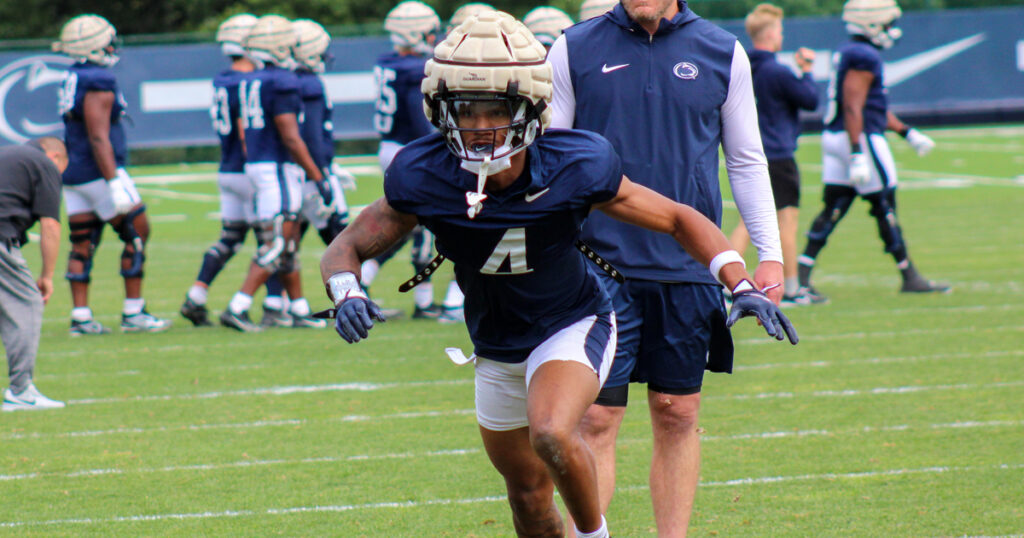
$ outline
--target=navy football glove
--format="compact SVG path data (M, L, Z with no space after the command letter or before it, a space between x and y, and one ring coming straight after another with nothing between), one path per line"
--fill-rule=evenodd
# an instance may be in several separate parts
M727 322L727 327L731 327L742 317L755 316L769 335L781 341L787 337L792 344L797 344L798 336L795 329L790 321L770 299L747 280L743 280L732 290L732 305Z
M321 181L316 181L315 185L323 202L323 206L332 207L333 205L335 196L331 185L326 175Z
M368 332L374 325L374 320L382 322L386 321L380 308L373 302L368 299L360 297L354 297L345 300L337 308L335 314L335 328L338 334L348 343L354 343L368 337Z

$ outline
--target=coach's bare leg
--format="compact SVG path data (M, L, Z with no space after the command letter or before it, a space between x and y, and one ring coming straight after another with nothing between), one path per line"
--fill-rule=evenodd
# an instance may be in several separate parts
M532 447L528 427L509 431L494 431L479 427L486 452L492 463L505 480L509 503L512 510L514 527L518 536L543 537L562 537L562 519L553 498L554 486L543 461L537 456Z
M537 454L544 463L577 527L584 532L598 531L602 524L602 512L598 495L598 483L593 455L580 434L580 423L587 409L596 398L600 387L597 375L585 365L570 361L551 361L541 365L534 374L530 383L527 399L527 411L530 428L530 441Z
M700 441L697 429L700 394L682 395L672 395L649 391L648 395L653 434L653 453L650 474L650 488L655 518L659 537L670 538L686 536L699 477L700 461Z
M798 275L797 248L797 240L799 220L799 210L797 207L787 206L777 211L780 233L780 237L784 263L784 279L789 280L796 279ZM789 294L789 289L785 291Z
M744 223L741 219L728 238L733 249L737 251L742 256L749 245L750 239L749 233Z

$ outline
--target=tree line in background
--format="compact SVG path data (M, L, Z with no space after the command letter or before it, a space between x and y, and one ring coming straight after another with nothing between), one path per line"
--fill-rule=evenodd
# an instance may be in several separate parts
M7 0L0 3L0 40L55 39L65 21L78 14L91 12L103 15L115 25L120 35L213 32L221 21L231 15L243 12L258 14L277 13L292 18L311 18L332 29L340 29L335 34L378 33L385 14L400 0L369 1L365 0L167 0L32 0L23 1ZM690 8L707 19L740 18L762 0L689 0ZM1024 0L900 0L903 11L1019 5L1024 5ZM773 3L785 8L787 16L815 16L834 15L840 13L843 0L777 0ZM533 8L544 4L537 0L493 0L487 3L520 17ZM466 0L425 0L445 19ZM582 0L550 0L550 5L560 8L575 17Z

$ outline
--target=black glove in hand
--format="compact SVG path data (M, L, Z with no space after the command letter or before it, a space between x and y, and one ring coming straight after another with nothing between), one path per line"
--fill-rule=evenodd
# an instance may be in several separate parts
M316 187L322 199L325 206L331 206L334 201L334 192L326 176L324 176L322 180L315 182Z
M732 291L732 305L727 322L727 327L731 327L740 319L744 317L755 316L769 335L781 341L787 337L792 344L796 345L799 339L796 331L789 319L782 312L768 297L747 280L743 280Z
M342 302L337 308L335 326L337 332L347 343L354 343L368 337L368 332L374 325L373 319L384 323L385 318L377 305L368 299L360 297L352 297Z

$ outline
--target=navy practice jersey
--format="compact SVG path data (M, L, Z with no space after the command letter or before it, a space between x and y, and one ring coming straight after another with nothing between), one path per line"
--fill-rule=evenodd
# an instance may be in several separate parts
M624 174L632 180L699 211L717 224L721 223L722 201L719 183L719 148L722 138L722 109L729 93L732 67L737 46L736 37L692 13L682 2L681 12L670 21L663 19L654 37L628 17L620 4L603 15L565 29L569 74L575 94L575 128L596 132L607 138L622 157ZM583 240L630 278L676 282L716 282L706 267L691 257L669 235L657 234L618 221L604 214L596 214L585 224Z
M102 175L95 161L84 121L84 99L88 92L112 92L115 96L114 102L110 115L109 139L114 153L116 167L125 167L127 156L127 147L124 129L121 119L125 115L126 103L122 94L118 88L115 77L109 69L89 62L79 62L69 67L62 87L59 93L58 109L65 126L65 142L67 146L69 162L67 168L63 174L63 182L67 185L77 185L99 179Z
M297 120L301 110L298 77L291 71L268 64L265 68L252 72L243 78L239 86L241 108L240 112L244 131L248 162L292 162L292 157L282 142L274 121L275 116L286 114L294 114Z
M403 56L396 53L381 56L374 68L374 75L378 96L375 104L374 127L383 140L395 142L403 145L434 131L423 110L423 95L421 89L426 58L412 55Z
M843 102L842 89L845 77L849 70L867 71L874 75L863 109L863 133L868 134L884 133L887 125L887 93L883 79L883 61L877 48L863 40L855 40L843 45L832 54L833 73L828 90L829 104L825 119L825 130L834 132L845 131L845 126L842 112Z
M214 93L210 113L214 130L220 140L221 154L219 171L227 173L239 173L244 171L245 156L238 130L237 120L240 114L239 85L247 73L228 69L217 75L213 80Z
M413 215L435 235L437 250L455 263L456 280L464 293L466 322L477 356L504 362L522 362L531 350L556 332L586 316L612 311L611 303L597 277L590 270L589 261L573 246L593 204L610 200L617 194L622 179L619 159L607 141L597 135L580 131L550 130L527 149L527 168L518 180L502 192L489 193L475 219L468 219L466 193L476 190L476 175L460 168L460 160L448 150L441 135L435 134L415 141L399 151L385 175L385 198L395 210Z
M757 101L758 121L765 154L768 160L779 160L793 158L797 145L796 141L800 133L799 109L814 110L818 103L817 87L810 72L805 73L799 78L786 66L778 62L774 53L764 50L754 49L749 52L753 83L753 90Z
M326 98L323 82L316 73L304 69L296 71L299 83L299 90L302 101L302 115L300 123L300 132L312 158L318 168L323 169L329 166L333 157L333 144L330 103Z

